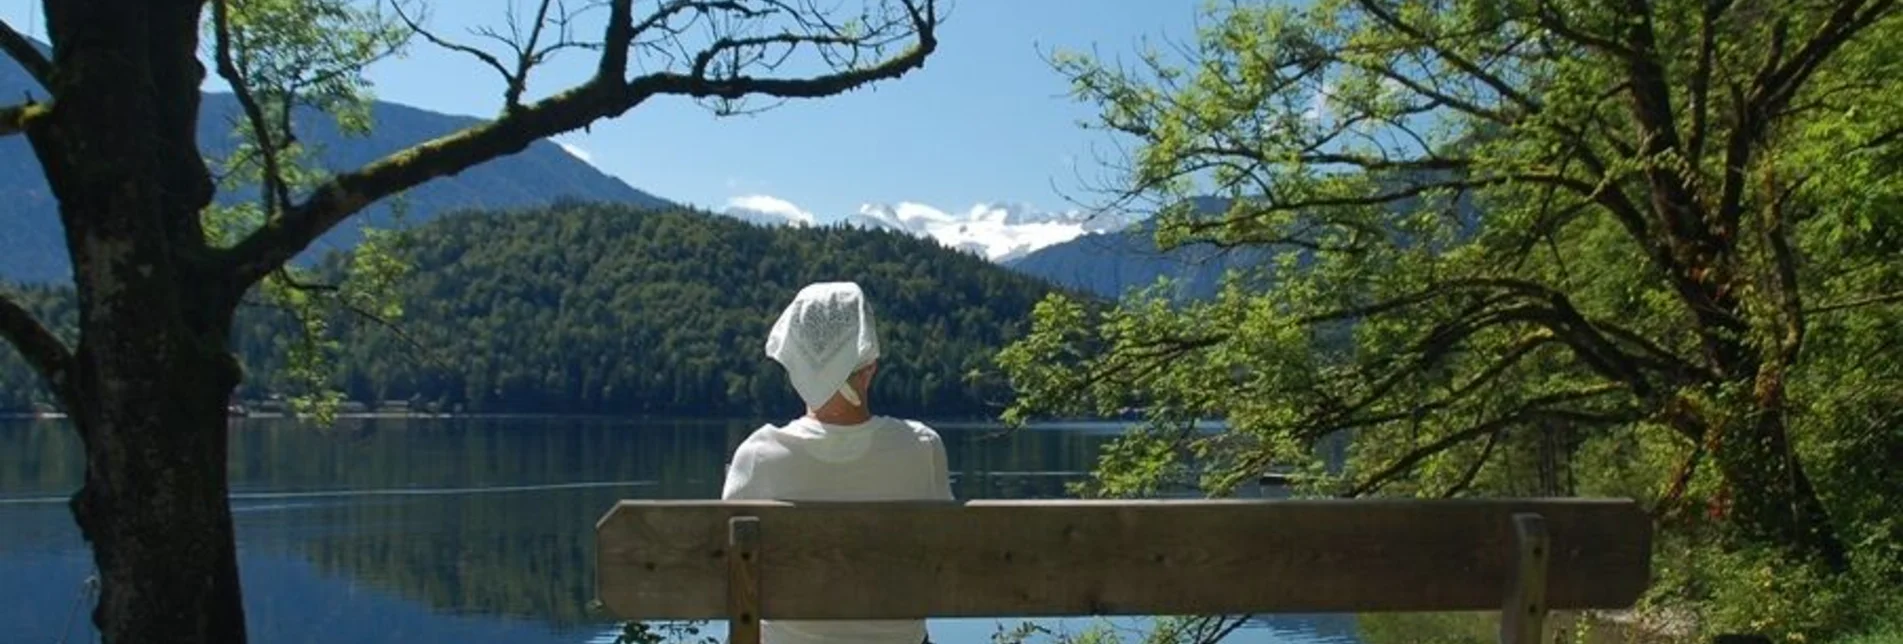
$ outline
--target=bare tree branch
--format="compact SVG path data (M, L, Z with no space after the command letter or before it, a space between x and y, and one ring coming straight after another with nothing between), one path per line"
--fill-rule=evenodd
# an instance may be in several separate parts
M551 7L559 4L553 0L541 0L525 43L519 37L512 39L517 57L514 76L516 82L505 96L505 105L519 105L521 97L527 86L526 80L532 68L543 61L547 56L560 49L567 39L567 15L565 5L558 7L562 14L556 18L563 33L559 34L559 41L548 50L542 50L539 45L549 23ZM519 31L512 15L510 23L512 31Z
M572 39L572 24L581 14L601 5L596 2L588 2L580 9L570 10L565 0L536 0L536 8L528 26L523 26L512 5L506 20L508 34L503 34L492 28L482 27L474 30L475 35L498 42L507 53L508 61L502 56L472 45L452 41L423 25L423 17L406 10L404 0L391 0L393 11L406 28L432 44L450 51L470 56L500 76L504 83L503 110L504 114L520 110L533 71L561 51L572 49L591 49L595 46ZM543 41L552 29L554 33L552 42Z
M34 43L4 21L0 19L0 51L20 64L22 68L44 88L51 89L54 70L52 62L43 55Z
M453 42L441 37L421 24L404 9L402 2L392 2L393 9L399 20L414 33L422 36L431 43L444 49L470 56L497 72L513 88L515 84L514 78L508 68L504 66L500 60L493 55L476 47Z
M731 75L713 77L664 71L645 74L630 80L598 73L591 80L490 121L402 150L357 169L338 174L316 188L305 200L265 225L227 252L225 260L236 274L235 287L244 288L262 278L339 223L377 200L438 177L452 175L490 159L518 152L537 140L586 126L596 120L616 116L653 97L664 95L732 99L755 95L782 98L806 98L827 96L900 76L920 67L937 46L935 0L900 0L910 18L904 28L915 41L910 47L873 65L849 65L829 73L800 78L751 77L733 70ZM631 14L632 0L611 0L609 24L605 28L602 71L610 71L624 63L616 61L616 51L631 47L637 30L622 21ZM859 47L888 41L897 36L875 31L853 42ZM707 2L684 3L701 7Z
M70 377L73 367L73 357L70 349L27 310L14 300L0 292L0 338L7 340L44 380L62 403L70 406L72 402Z

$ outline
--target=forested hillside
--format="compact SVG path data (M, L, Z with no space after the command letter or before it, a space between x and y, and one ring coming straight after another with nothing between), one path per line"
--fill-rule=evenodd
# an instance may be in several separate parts
M838 228L765 228L697 212L647 212L629 206L568 204L505 214L470 212L447 216L412 230L401 250L414 269L398 288L403 317L393 329L349 314L336 321L341 390L350 401L404 400L465 412L749 415L793 413L799 404L777 367L761 354L765 334L781 307L807 282L840 279L858 280L872 296L886 353L874 396L886 410L934 417L982 415L1006 397L1001 389L967 384L965 374L990 364L991 356L1019 327L1047 286L987 262L901 233ZM283 315L261 308L244 313L235 345L250 373L240 394L248 399L295 392L284 362L285 347L302 339ZM7 350L0 372L0 408L22 409L37 395L17 357ZM40 288L29 299L62 324L72 323L67 293Z

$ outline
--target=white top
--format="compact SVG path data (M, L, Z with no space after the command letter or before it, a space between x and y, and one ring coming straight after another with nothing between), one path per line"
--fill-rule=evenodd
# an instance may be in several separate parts
M728 470L722 495L723 500L833 501L952 500L945 448L937 432L919 422L877 416L859 425L829 425L804 417L781 427L766 424L738 446ZM762 621L762 644L852 643L857 644L920 644L926 635L924 620L891 620L883 621Z

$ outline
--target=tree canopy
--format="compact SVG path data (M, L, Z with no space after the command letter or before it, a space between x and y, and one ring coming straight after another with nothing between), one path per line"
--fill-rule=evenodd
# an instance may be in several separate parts
M1676 535L1718 533L1737 549L1761 548L1840 574L1850 568L1896 574L1902 475L1873 459L1903 450L1903 361L1893 348L1903 339L1898 161L1903 159L1902 12L1890 1L1779 2L1740 0L1319 0L1313 4L1237 3L1213 10L1194 42L1126 65L1070 54L1055 59L1079 99L1100 108L1096 125L1131 144L1128 162L1110 167L1107 206L1157 209L1160 242L1279 248L1269 290L1236 282L1211 301L1182 305L1140 294L1106 310L1057 295L1039 305L1032 333L1000 357L1021 395L1011 418L1145 408L1148 427L1106 454L1097 493L1143 493L1165 479L1192 477L1217 494L1272 467L1316 468L1316 492L1342 495L1613 494L1642 498ZM1347 467L1323 473L1308 448L1323 436L1353 436ZM1187 203L1210 194L1230 200L1222 216L1199 216ZM1197 420L1224 419L1221 433L1190 431ZM1783 623L1757 630L1816 631L1817 623ZM1680 578L1660 588L1711 596Z

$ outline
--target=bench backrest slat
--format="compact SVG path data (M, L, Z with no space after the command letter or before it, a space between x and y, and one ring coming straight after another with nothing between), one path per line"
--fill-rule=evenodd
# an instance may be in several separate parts
M728 518L758 516L760 609L765 619L890 619L942 617L1499 610L1515 570L1513 514L1536 513L1542 517L1551 541L1546 600L1552 609L1617 608L1633 604L1649 581L1650 521L1631 500L1553 500L1161 501L1029 501L806 503L690 501L628 501L618 504L597 526L597 594L608 609L626 619L718 619L728 617Z

